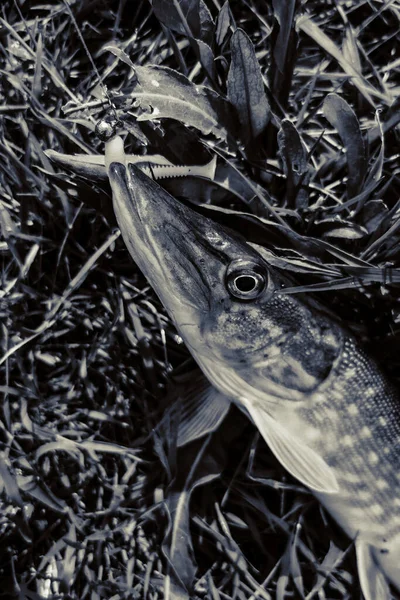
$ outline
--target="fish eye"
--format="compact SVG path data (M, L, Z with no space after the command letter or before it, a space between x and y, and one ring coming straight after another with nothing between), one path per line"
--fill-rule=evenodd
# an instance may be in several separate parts
M253 300L262 294L266 286L268 278L268 274L265 268L259 263L255 261L239 259L231 262L226 271L226 283L229 293L235 298L241 300Z

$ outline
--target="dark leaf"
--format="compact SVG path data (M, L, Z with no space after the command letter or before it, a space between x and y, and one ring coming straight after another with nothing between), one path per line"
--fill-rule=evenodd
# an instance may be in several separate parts
M214 22L211 15L203 0L153 0L153 10L158 19L168 28L182 35L188 35L190 33L193 39L199 39L207 43L211 42Z
M388 212L388 208L385 203L381 200L373 200L366 203L363 207L361 211L358 215L358 220L368 231L368 233L373 233L378 229L382 222L386 217Z
M298 187L308 183L309 179L307 160L307 153L296 128L289 120L284 119L281 124L281 128L278 133L278 140L279 148L287 181L286 193L289 206L294 206L298 208L303 208L307 206L308 202L308 194L306 189Z
M229 71L227 84L228 90L228 97L237 110L242 132L242 140L246 145L259 136L264 130L270 118L270 109L264 87L261 71L252 42L243 30L237 29L231 37L231 63Z
M9 499L15 504L22 507L24 503L19 492L19 487L12 471L10 462L7 456L3 452L0 458L0 489L1 493L4 490Z
M280 0L273 0L274 15L279 24L279 33L276 40L274 48L274 58L277 66L280 72L284 73L290 35L293 25L293 20L295 12L296 0L288 0L283 2Z
M166 27L186 36L188 31L192 32L193 37L199 37L200 33L199 0L153 0L152 4L155 15ZM179 9L176 8L178 4Z
M363 254L363 257L369 258L375 254L373 253L382 254L386 254L386 258L390 259L394 256L398 256L400 236L400 220L398 217L389 228L377 236L373 235L372 238L372 242ZM384 224L382 224L382 229L385 229ZM385 220L388 220L388 216Z
M206 43L201 40L195 40L197 46L199 58L201 63L207 74L210 79L214 82L216 78L216 73L215 69L214 56L210 46Z
M384 158L385 145L385 141L383 129L382 125L380 120L379 111L376 111L376 119L378 131L380 139L380 148L378 153L368 172L368 175L366 179L366 184L368 187L372 185L381 178L382 174Z
M218 46L222 45L228 33L230 27L235 28L235 23L234 18L230 9L229 0L226 0L222 7L220 11L217 19L216 34L216 42Z
M56 497L44 482L39 482L32 476L27 476L19 475L17 478L18 486L19 488L41 504L58 513L67 513L68 507L64 500Z
M204 0L200 0L199 3L200 34L198 37L203 42L211 45L213 41L213 37L215 26L212 16Z
M345 100L336 94L332 93L325 98L323 106L324 115L334 128L336 128L346 151L348 174L348 180L347 185L348 199L358 194L365 178L367 165L365 147L358 120L354 112Z
M322 562L318 571L317 580L309 595L311 599L311 597L317 597L316 595L322 588L330 574L334 572L343 560L344 557L348 550L340 550L331 540L329 549Z
M174 584L186 591L190 591L197 568L194 557L190 531L190 522L189 507L190 497L194 489L211 481L220 475L222 467L217 460L207 451L211 437L208 435L200 446L197 444L181 451L177 477L168 490L165 501L170 519L170 525L163 544L163 550L171 567L171 577Z

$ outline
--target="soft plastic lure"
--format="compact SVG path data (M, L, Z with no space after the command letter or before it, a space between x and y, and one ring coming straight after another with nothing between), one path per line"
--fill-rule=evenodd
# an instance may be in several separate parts
M212 180L214 179L216 167L216 156L208 163L204 165L193 165L189 166L181 165L175 165L161 155L126 155L126 164L134 164L150 177L157 180L161 179L190 177L200 177ZM68 168L81 175L93 180L107 180L107 174L104 155L73 155L63 154L49 149L46 154L50 159L64 167Z

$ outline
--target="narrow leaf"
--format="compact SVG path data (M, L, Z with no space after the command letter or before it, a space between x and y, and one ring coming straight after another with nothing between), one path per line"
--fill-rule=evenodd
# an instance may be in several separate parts
M191 591L197 567L194 556L190 532L190 520L189 505L191 494L196 487L210 482L221 474L222 465L209 453L209 443L212 436L208 435L204 440L201 445L193 448L191 453L185 450L178 455L179 461L177 477L167 492L165 501L170 521L170 525L163 543L163 551L171 566L170 573L172 583L179 586L185 591Z
M214 24L211 14L204 0L152 0L153 10L157 18L168 28L182 35L189 35L194 39L199 39L206 43L211 44Z
M197 45L198 55L201 63L207 74L212 81L215 81L216 77L215 65L214 60L214 55L210 46L206 43L199 39L195 40Z
M11 501L17 505L22 507L24 503L20 495L17 482L13 473L12 472L11 465L9 460L5 453L1 453L0 458L0 492L4 489L8 497Z
M211 14L204 0L200 0L199 3L200 34L198 37L202 41L208 44L212 45L214 33L215 25Z
M287 0L283 2L280 0L273 0L273 5L274 15L279 24L279 31L274 48L274 58L277 66L280 72L284 73L286 63L286 59L291 30L293 26L293 19L295 11L296 0Z
M343 43L343 54L346 60L351 64L352 64L356 71L361 75L362 71L362 67L361 63L358 49L357 44L357 38L350 24L347 21L345 28L345 37Z
M297 19L296 26L311 38L338 62L344 71L366 100L373 106L375 106L373 97L383 100L386 104L391 105L391 99L371 86L359 73L349 61L345 57L343 53L338 47L322 30L308 15L303 15Z
M17 475L17 481L19 488L40 503L46 506L57 513L67 513L68 507L64 500L55 496L50 489L46 486L44 482L37 482L35 477L29 476Z
M323 238L358 239L365 237L368 233L367 229L349 220L334 218L328 218L318 222L314 226L315 235L321 236Z
M167 553L174 571L180 581L186 589L190 589L197 569L193 553L193 549L189 529L189 503L191 490L171 491L167 499L171 522L170 538Z
M155 15L166 27L182 35L186 35L190 31L193 37L199 37L200 33L199 0L168 0L153 0L152 4ZM179 5L180 11L176 8L175 4Z
M383 132L382 124L380 118L380 111L377 109L375 117L381 143L379 152L368 173L368 176L366 180L366 184L367 186L374 183L380 179L382 175L383 165L384 161L385 143L384 130Z
M38 38L36 53L35 68L32 85L32 93L35 97L35 98L39 99L42 91L41 79L42 75L43 47L43 39L41 33Z
M235 23L234 18L230 9L229 0L226 0L221 9L218 16L215 37L216 35L216 42L218 46L222 45L228 33L230 27L235 27Z
M332 93L325 98L323 106L324 115L331 124L338 132L346 152L347 159L348 177L347 187L348 197L351 198L359 192L365 178L367 163L364 143L357 117L354 112L345 100L336 94Z
M308 595L306 600L310 600L315 597L318 592L322 589L329 575L335 571L343 559L348 550L340 550L331 540L329 549L318 569L317 576L317 580L314 586Z
M120 60L126 64L135 71L135 66L132 62L128 55L122 49L117 46L113 44L111 44L104 47L102 51L108 51L110 52Z
M383 220L387 217L388 212L388 208L386 204L381 200L372 200L366 203L365 203L362 209L358 215L358 221L369 231L367 232L371 234L379 230Z
M227 81L228 97L237 110L242 131L242 140L246 145L260 135L264 130L270 118L270 109L264 87L261 71L252 42L243 30L237 29L231 39L231 63Z
M307 160L307 153L296 128L289 120L284 119L281 124L281 128L278 134L278 140L279 148L287 181L286 195L289 206L294 206L298 208L303 208L307 206L308 202L308 194L305 188L300 189L300 185L304 185L308 183L309 178Z

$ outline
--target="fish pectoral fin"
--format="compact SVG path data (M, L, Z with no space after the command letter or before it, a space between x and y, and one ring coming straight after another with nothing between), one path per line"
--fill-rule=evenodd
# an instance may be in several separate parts
M291 433L269 414L246 401L245 405L253 421L273 453L285 469L302 483L314 491L333 494L339 492L339 486L332 468L312 449L296 436Z
M371 545L362 539L356 540L356 544L357 565L360 583L365 600L391 600L392 596L385 576L374 558Z
M201 373L198 369L197 372L193 372L184 385L180 385L179 396L167 411L167 413L174 411L178 422L177 441L177 446L181 447L203 436L216 430L222 422L227 414L231 405L231 400L226 396L216 390ZM164 416L168 419L168 414Z
M178 447L183 446L190 442L216 430L223 421L229 410L231 403L230 399L216 390L208 383L208 389L197 392L192 392L190 396L184 399L182 403L182 411L178 428Z

